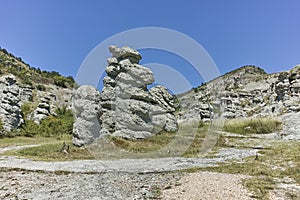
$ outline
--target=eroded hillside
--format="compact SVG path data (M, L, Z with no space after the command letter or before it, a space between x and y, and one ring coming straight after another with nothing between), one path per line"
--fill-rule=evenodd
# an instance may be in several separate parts
M70 106L70 101L73 88L75 85L75 81L71 76L65 77L54 71L51 72L43 71L38 68L34 68L27 64L20 58L15 57L13 54L9 53L4 49L0 49L0 83L1 87L0 92L0 107L1 131L7 132L15 131L20 128L26 129L26 125L33 123L40 124L42 120L47 118L50 116L57 116L57 109L65 109Z

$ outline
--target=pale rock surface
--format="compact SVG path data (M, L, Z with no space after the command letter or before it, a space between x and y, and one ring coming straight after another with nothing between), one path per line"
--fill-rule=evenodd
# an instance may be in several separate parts
M198 119L205 121L213 119L216 117L231 118L253 117L278 116L288 113L295 113L300 111L299 101L300 97L300 64L289 71L273 74L267 74L260 68L253 66L246 66L233 71L204 84L200 87L183 94L178 95L178 97L181 107L178 118L181 122ZM206 103L206 107L202 105ZM207 109L210 105L211 109Z
M73 111L75 119L75 122L73 126L73 144L77 146L81 146L85 144L89 144L99 137L101 128L100 125L99 118L101 106L100 105L100 94L96 88L87 85L83 85L76 90L73 97Z
M37 108L28 116L28 119L33 120L35 123L40 124L41 121L52 114L54 114L51 112L50 97L46 96L45 96L41 98Z
M107 75L103 80L104 86L100 95L98 93L95 88L88 86L82 86L75 92L73 105L76 114L73 135L73 143L78 146L90 143L101 135L106 134L117 136L129 139L142 139L163 131L178 131L178 126L177 121L174 115L175 109L174 102L174 98L165 87L161 86L152 87L150 91L146 87L154 82L154 77L151 70L138 64L141 56L137 51L128 47L119 48L112 45L109 49L112 54L112 58L108 58L106 71Z
M103 131L112 135L132 139L139 139L148 137L164 130L167 131L176 131L178 127L176 119L174 115L175 109L174 102L174 98L164 86L158 86L154 87L149 90L146 87L154 82L154 77L151 70L138 64L141 56L137 51L128 47L119 48L115 46L111 46L109 49L113 56L108 59L108 65L106 69L107 75L104 79L104 86L101 95L101 99L102 111L100 117L101 126Z
M20 105L21 107L21 101L19 91L20 89L16 82L16 78L12 75L6 75L0 77L0 118L3 124L3 126L6 131L10 131L14 129L19 127L23 122L23 120L21 114L21 110Z

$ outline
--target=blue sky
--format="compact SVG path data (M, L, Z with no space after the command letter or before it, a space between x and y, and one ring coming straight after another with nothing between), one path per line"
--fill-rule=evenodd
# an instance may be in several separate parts
M255 65L261 67L270 73L289 69L300 63L300 1L294 0L281 1L277 0L225 0L151 0L79 0L75 1L59 0L1 0L0 25L0 46L5 48L31 65L45 70L58 71L62 74L75 76L79 67L88 54L101 42L113 35L130 29L144 27L162 27L175 30L185 34L195 40L205 48L223 74L243 65ZM143 62L155 62L183 68L186 63L177 59L173 59L172 55L158 54L160 52L143 51ZM195 86L201 82L191 73L192 85ZM100 63L101 66L107 63Z

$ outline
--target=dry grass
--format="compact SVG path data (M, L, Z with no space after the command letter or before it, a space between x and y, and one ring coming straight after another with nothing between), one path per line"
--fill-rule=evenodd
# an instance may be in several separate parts
M227 120L224 125L223 130L227 132L235 133L240 134L262 134L271 133L277 131L281 129L281 122L275 119L269 118L251 118L249 119L237 119Z
M86 149L73 146L69 140L65 145L69 146L68 152L66 151L62 151L63 143L63 142L48 144L41 145L41 146L26 148L19 150L12 150L4 153L4 155L8 155L12 156L23 157L29 158L34 160L49 161L58 161L77 160L94 159L94 158Z
M26 137L22 136L20 137L4 138L0 138L0 148L11 146L20 146L38 144L42 144L56 143L60 143L64 141L70 141L72 137L71 135L63 135L63 136L59 138L53 137L39 137L41 136L33 137Z
M203 141L205 137L209 127L209 125L207 124L197 122L193 122L189 124L180 125L180 130L176 133L164 132L153 136L148 138L136 140L125 139L118 137L110 137L110 140L118 147L127 151L137 153L146 153L160 150L172 142L176 143L176 148L181 149L179 148L185 149L183 156L188 157L193 157L197 156L200 150Z

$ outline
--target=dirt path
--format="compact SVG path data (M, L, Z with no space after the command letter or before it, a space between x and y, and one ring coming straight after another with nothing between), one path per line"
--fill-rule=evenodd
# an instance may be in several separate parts
M180 157L168 158L144 159L131 159L109 160L79 160L73 161L55 162L33 161L29 159L19 158L14 157L10 156L0 156L0 168L17 168L21 169L34 171L34 170L54 172L55 171L65 171L81 173L89 173L93 172L97 173L108 172L126 172L135 173L164 172L180 170L193 167L202 167L213 166L219 162L223 162L234 159L241 159L250 156L254 156L258 150L253 149L251 150L247 150L228 148L230 149L221 149L219 153L213 158L184 158ZM22 147L18 147L19 149Z

